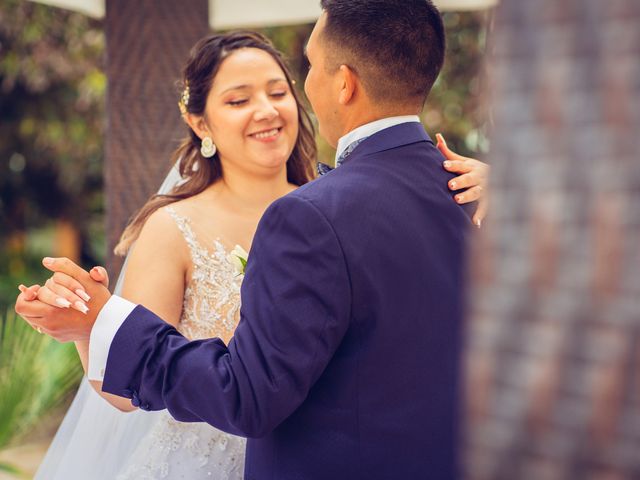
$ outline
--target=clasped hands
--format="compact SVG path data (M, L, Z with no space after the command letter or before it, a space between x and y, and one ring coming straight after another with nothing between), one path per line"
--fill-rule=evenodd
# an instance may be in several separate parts
M94 267L89 273L67 258L44 258L43 266L54 273L43 286L35 285L29 287L19 286L21 292L16 301L15 312L39 332L46 334L61 342L78 341L88 341L98 314L111 295L107 287L109 282L106 270L101 267Z

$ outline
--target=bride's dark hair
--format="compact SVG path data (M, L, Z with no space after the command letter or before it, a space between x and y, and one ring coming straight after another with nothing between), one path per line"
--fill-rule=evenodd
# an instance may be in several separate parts
M305 184L313 178L317 152L313 125L308 114L302 105L294 87L291 75L280 53L266 37L254 32L233 32L222 34L215 34L202 39L193 47L188 61L183 70L183 90L188 84L189 92L188 103L186 107L188 114L204 115L206 100L215 77L223 61L235 50L246 48L255 48L263 50L270 54L283 71L297 105L299 121L299 133L293 150L287 162L287 181L299 186ZM145 222L156 210L170 204L190 197L202 192L223 174L218 154L210 158L203 158L200 152L201 140L189 127L189 135L172 155L172 165L179 161L179 172L186 180L166 195L154 194L135 215L124 231L119 242L114 251L117 255L125 255L133 242L137 239Z

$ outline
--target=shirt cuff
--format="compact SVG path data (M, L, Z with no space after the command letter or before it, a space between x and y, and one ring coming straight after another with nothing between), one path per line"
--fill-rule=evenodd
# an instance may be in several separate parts
M100 381L104 379L108 356L109 351L114 338L118 330L136 306L137 305L113 294L98 314L90 335L88 366L88 370L87 375L89 380Z

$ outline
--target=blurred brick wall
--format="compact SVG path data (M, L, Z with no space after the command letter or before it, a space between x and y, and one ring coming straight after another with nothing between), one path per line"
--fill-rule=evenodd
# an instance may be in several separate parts
M179 90L175 83L181 80L181 72L192 46L209 32L207 0L106 0L107 73L108 77L106 154L105 168L107 224L108 266L112 279L119 270L121 259L112 255L112 251L129 219L160 186L171 165L170 156L187 133L178 108Z
M640 0L502 0L496 17L493 110L495 121L492 149L492 208L473 251L473 288L467 350L467 416L465 478L475 480L640 479Z

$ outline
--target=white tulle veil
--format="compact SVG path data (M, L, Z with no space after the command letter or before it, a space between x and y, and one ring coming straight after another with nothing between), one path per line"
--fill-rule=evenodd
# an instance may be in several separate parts
M78 391L43 460L34 479L40 480L114 480L135 450L137 446L158 419L161 412L151 412L137 411L126 413L119 411L96 393L84 376ZM178 169L179 161L172 167L157 193L164 194L170 192L174 187L183 181ZM127 255L113 293L120 293L127 265Z

